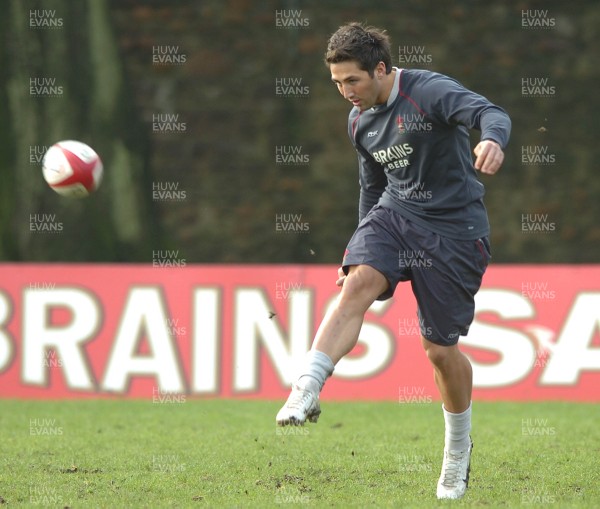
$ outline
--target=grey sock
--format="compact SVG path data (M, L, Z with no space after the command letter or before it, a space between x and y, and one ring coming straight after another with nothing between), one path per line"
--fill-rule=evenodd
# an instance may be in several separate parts
M306 355L303 366L298 378L297 383L299 387L308 389L314 392L320 392L326 380L334 372L334 365L330 357L326 354L317 350L310 350Z
M445 448L449 450L462 451L468 450L470 443L469 435L471 428L471 414L472 402L466 411L458 414L448 412L442 404L445 422Z

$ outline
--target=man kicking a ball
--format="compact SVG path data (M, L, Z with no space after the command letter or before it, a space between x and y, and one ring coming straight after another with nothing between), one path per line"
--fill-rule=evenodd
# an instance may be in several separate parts
M484 187L477 179L476 170L491 175L497 172L504 159L503 149L508 142L511 124L507 113L481 96L466 89L453 79L430 71L392 68L389 38L383 30L351 23L340 28L330 37L325 58L333 81L342 95L353 104L348 123L348 133L358 155L360 188L359 224L347 247L337 283L342 289L335 305L322 322L287 401L276 417L277 425L303 425L306 420L316 422L320 413L319 394L338 361L352 350L357 341L365 313L373 302L390 298L399 282L410 281L417 302L422 344L433 367L435 381L441 395L445 424L445 447L441 474L437 487L437 498L454 499L464 496L468 483L472 443L470 438L471 418L472 367L457 345L459 336L466 335L474 315L474 299L489 261L489 225L483 201ZM472 127L481 131L481 140L474 149L475 163L470 154L469 131ZM406 263L417 258L421 263Z

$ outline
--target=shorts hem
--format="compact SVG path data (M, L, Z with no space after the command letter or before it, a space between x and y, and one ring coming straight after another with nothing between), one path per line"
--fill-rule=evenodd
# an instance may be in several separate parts
M459 343L459 337L455 340L437 339L429 338L425 336L425 335L421 333L421 336L426 339L426 340L439 346L449 347L454 346Z

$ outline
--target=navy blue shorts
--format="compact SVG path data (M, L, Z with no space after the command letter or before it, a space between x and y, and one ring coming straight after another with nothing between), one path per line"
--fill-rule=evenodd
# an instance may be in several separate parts
M448 346L456 344L461 335L466 335L474 316L474 297L480 287L483 275L491 257L488 237L475 240L458 240L441 236L418 225L391 209L376 205L361 222L348 244L343 261L343 270L347 274L351 265L369 265L383 274L389 282L389 289L377 298L383 301L392 297L398 282L410 281L418 306L417 310L421 332L426 339L434 343Z

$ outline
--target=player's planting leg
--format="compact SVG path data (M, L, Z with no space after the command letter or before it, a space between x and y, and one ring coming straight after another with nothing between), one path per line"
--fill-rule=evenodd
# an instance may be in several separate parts
M378 271L366 265L351 266L348 275L343 282L342 290L335 305L325 317L318 330L311 350L307 354L291 393L286 403L278 413L276 419L277 425L302 425L307 419L312 422L316 422L320 414L319 395L327 379L333 372L335 364L356 345L365 313L374 300L385 291L388 285L386 278Z
M326 379L333 373L334 368L334 364L328 355L320 351L313 349L307 353L303 369L300 376L292 386L292 391L285 404L278 413L276 417L277 424L281 426L290 425L303 425L307 419L311 422L317 422L320 412L319 393L324 384Z
M449 346L441 346L422 338L428 357L434 368L434 377L443 401L443 409L445 424L445 439L444 456L441 473L437 487L437 497L441 499L455 499L460 498L465 494L468 484L470 469L470 458L473 445L470 437L471 417L472 368L469 361L459 349L457 345Z

